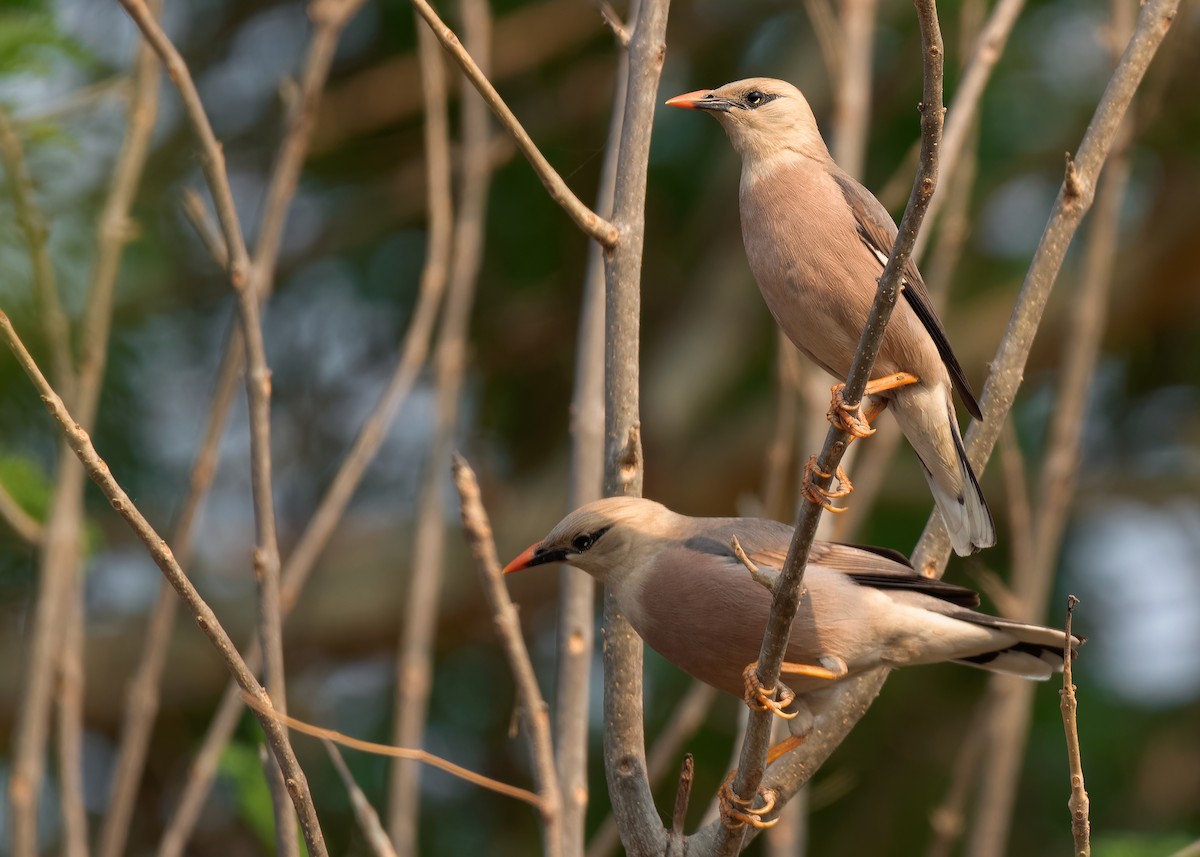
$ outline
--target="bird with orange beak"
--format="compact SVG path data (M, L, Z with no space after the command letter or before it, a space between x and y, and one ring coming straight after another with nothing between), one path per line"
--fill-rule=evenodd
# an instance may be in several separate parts
M820 134L812 110L801 92L789 83L767 78L752 78L671 98L667 105L707 112L721 124L742 160L740 210L743 239L750 266L767 305L783 332L805 355L837 378L846 378L898 230L892 218L873 194L835 164ZM889 408L916 452L956 553L966 555L995 544L995 525L961 440L952 394L955 390L972 416L983 417L918 270L911 261L903 268L902 301L895 307L867 388L868 416L846 408L836 386L831 419L857 437L873 433L867 422L884 407Z
M608 588L634 629L652 649L693 677L788 719L791 736L771 749L769 762L801 743L833 700L836 683L871 670L948 661L1043 681L1062 668L1068 638L1063 631L975 612L979 597L971 590L917 574L903 556L893 551L816 541L805 576L806 589L790 633L781 675L787 685L780 699L751 679L771 606L772 594L750 576L749 566L768 579L779 577L794 530L787 524L755 518L696 518L678 514L658 503L641 498L615 497L595 501L575 510L505 567L506 574L549 563L565 562L587 572ZM734 809L734 818L748 824L750 814ZM731 546L736 536L745 559ZM1082 641L1070 637L1072 651Z

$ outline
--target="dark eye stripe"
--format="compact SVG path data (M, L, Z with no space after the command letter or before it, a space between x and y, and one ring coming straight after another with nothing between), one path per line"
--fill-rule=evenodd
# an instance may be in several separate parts
M741 100L732 102L735 107L746 110L754 110L781 96L777 95L779 94L763 92L759 90L752 90L744 95ZM752 104L750 100L753 95L758 99Z

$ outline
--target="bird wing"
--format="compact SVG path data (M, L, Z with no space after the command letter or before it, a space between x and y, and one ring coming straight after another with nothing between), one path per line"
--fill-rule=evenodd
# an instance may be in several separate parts
M965 374L952 349L943 325L934 308L926 286L911 257L903 269L902 291L909 305L931 337L967 410L977 419L982 419L982 413ZM833 172L833 176L853 214L860 237L882 267L886 265L898 232L897 228L889 213L872 193L849 175L838 169Z
M845 574L860 585L882 590L900 590L921 593L960 607L976 607L979 603L979 595L970 589L917 574L903 554L887 548L867 547L820 541L815 541L810 552L810 563ZM777 577L784 566L793 528L782 523L760 519L729 519L724 528L737 537L748 558L767 576ZM729 545L728 537L709 535L689 540L688 546L695 550L723 555L733 564L740 564Z

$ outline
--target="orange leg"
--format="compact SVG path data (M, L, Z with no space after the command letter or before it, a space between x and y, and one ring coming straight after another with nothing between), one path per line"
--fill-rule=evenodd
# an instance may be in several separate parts
M823 666L782 662L780 670L781 674L788 675L797 675L814 678L820 678L835 681L847 676L848 668L844 660L835 656L828 656L819 659L824 663L832 666Z
M736 774L736 770L729 773L719 790L719 814L723 825L734 831L748 825L757 829L768 829L778 823L778 818L766 821L761 817L774 809L778 796L774 790L760 788L754 798L747 800L739 797L732 791L732 782ZM763 805L757 808L751 808L756 799L762 799Z
M781 757L792 750L804 744L808 736L800 737L792 735L780 741L768 750L766 764L768 767Z
M832 513L839 514L846 511L845 507L835 507L828 501L849 495L853 489L853 485L840 465L835 473L839 484L836 489L826 489L816 485L815 477L830 478L829 474L818 469L816 455L811 455L805 466L802 479L802 491L807 498Z
M875 429L871 428L870 423L886 406L886 401L876 401L871 404L867 413L863 411L861 403L854 407L849 407L844 398L845 383L838 383L831 388L832 397L830 410L827 415L832 424L850 434L852 439L869 437L875 433ZM869 381L865 387L863 399L880 393L918 382L920 378L905 372L899 372L887 376Z

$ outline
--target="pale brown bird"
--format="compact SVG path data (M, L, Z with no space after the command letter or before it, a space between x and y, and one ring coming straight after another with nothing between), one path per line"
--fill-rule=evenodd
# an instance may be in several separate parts
M899 552L816 541L804 580L806 591L793 624L782 675L796 698L773 701L752 676L771 607L771 594L755 580L730 545L733 536L760 573L775 577L782 568L794 529L773 520L746 518L695 518L678 514L649 499L617 497L594 501L565 516L548 535L507 564L505 574L549 562L565 562L585 571L609 588L633 627L649 646L694 678L790 718L791 737L771 750L770 761L802 742L829 700L832 684L878 667L898 667L949 661L1033 679L1046 679L1062 668L1065 636L1062 631L974 612L979 599L972 590L918 575ZM1072 649L1081 642L1072 636Z
M743 238L750 266L768 307L783 331L804 354L837 378L846 378L897 231L893 218L871 192L837 166L820 135L812 110L799 89L778 79L754 78L681 95L667 101L667 105L707 111L719 121L742 159L740 209ZM916 267L910 262L903 271L902 295L891 319L867 391L871 398L868 417L842 410L837 390L831 417L857 437L873 433L865 422L888 405L916 451L956 552L963 556L996 543L994 523L961 441L951 391L956 389L970 414L981 419L981 412Z

